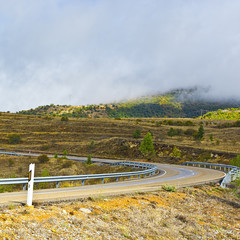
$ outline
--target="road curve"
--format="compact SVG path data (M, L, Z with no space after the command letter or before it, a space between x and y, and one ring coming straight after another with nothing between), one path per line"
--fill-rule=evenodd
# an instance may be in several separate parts
M177 187L189 186L220 181L225 175L225 173L217 170L193 167L165 164L154 163L163 174L135 180L128 180L121 182L116 182L103 184L80 186L76 187L47 189L39 190L34 191L33 201L46 202L52 202L66 200L75 200L91 196L96 197L108 195L113 195L130 193L148 191L155 191L161 189L161 186L165 184L173 185ZM27 191L20 191L22 192L2 193L0 195L0 205L19 204L25 204L27 197ZM116 162L115 160L101 159L93 159L93 161L109 163L112 162ZM77 161L85 161L87 158L73 157L67 157ZM21 154L22 155L34 155L32 154Z

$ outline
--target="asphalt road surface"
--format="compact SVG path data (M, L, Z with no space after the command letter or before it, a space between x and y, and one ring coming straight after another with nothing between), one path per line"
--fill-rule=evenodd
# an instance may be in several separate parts
M161 189L161 186L165 184L172 185L179 187L190 186L219 181L225 176L225 173L217 170L202 168L165 164L160 164L154 163L162 173L160 174L149 177L139 179L127 180L121 182L105 183L107 184L88 185L75 187L61 188L34 190L33 202L56 202L66 200L76 200L88 197L100 197L105 196L148 191L155 191ZM21 204L25 204L27 199L27 191L19 191L21 192L4 193L0 193L0 205ZM116 162L115 160L99 159L92 159L95 161L106 162L104 163ZM74 157L67 157L77 161L86 161L86 158ZM34 154L26 154L30 156ZM26 155L25 153L20 155Z

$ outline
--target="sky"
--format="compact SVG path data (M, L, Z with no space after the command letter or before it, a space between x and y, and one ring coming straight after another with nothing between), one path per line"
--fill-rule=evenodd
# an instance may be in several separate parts
M25 109L35 108L40 105L55 104L80 105L108 103L150 94L163 93L172 89L199 86L210 90L204 95L211 98L225 99L232 98L240 99L239 91L240 87L240 0L234 0L92 0L7 0L0 0L0 111L9 111L13 112Z

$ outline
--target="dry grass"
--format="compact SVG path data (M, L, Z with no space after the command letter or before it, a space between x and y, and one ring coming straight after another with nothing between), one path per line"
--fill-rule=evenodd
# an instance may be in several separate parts
M81 202L68 203L46 206L36 206L34 210L22 207L14 208L10 206L11 210L4 210L0 211L0 228L1 236L10 239L119 239L240 239L240 202L232 196L230 192L224 191L216 186L212 187L206 186L204 187L183 189L173 193L162 191L149 194L139 194L110 198L103 198L101 197ZM84 213L84 209L90 210L89 213Z
M184 121L191 120L196 126L174 126L164 125L158 126L157 122L169 119L140 119L140 121L133 119L123 119L119 120L111 119L96 119L80 118L82 119L71 118L68 122L64 122L59 118L56 117L49 120L48 118L37 116L31 116L3 113L0 116L0 141L2 149L17 151L35 151L62 154L65 149L68 153L83 156L87 156L91 153L93 157L113 158L144 159L139 149L142 138L134 139L133 134L136 129L140 129L143 137L149 130L153 135L156 153L155 161L176 163L180 160L172 155L173 146L177 146L181 151L181 161L194 160L206 161L224 163L229 163L229 159L240 152L240 141L239 128L216 128L217 124L224 122L219 120L179 119L170 119L174 121ZM184 135L171 137L167 135L170 128L185 130L189 128L197 130L202 122L205 130L205 135L203 141L197 141L191 136ZM21 144L8 144L8 136L10 133L16 133L20 135L22 139ZM214 154L211 158L205 158L204 153L207 151ZM212 134L213 140L209 140Z

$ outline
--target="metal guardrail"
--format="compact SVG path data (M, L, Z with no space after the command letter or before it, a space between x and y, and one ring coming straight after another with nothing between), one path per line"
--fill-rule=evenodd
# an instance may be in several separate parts
M200 166L207 167L208 167L212 169L221 170L227 172L237 167L232 165L218 164L213 163L199 162L194 162L188 161L181 164L184 165L191 166L195 166L202 167Z
M144 169L145 167L145 170L130 172L113 173L101 174L78 175L65 176L61 176L39 177L35 177L34 179L34 183L42 183L53 182L57 182L57 189L59 186L59 182L68 181L75 181L80 180L82 181L82 185L84 185L85 181L85 180L94 179L102 179L102 183L104 183L104 179L107 178L116 178L116 181L118 181L120 176L121 177L127 177L131 178L131 176L138 176L139 179L141 175L147 176L147 174L150 176L155 174L157 170L157 166L149 164L140 163L134 162L117 162L110 165L116 165L131 166L135 168L140 168ZM23 184L23 189L25 190L26 189L26 185L28 182L28 178L8 178L4 179L0 179L0 185L8 185L19 184Z
M226 188L230 183L238 178L240 178L240 168L238 167L237 167L233 169L227 173L225 177L221 183L221 187Z
M216 164L212 163L198 162L186 162L181 165L185 165L189 166L189 165L201 167L201 166L206 167L212 168L217 170L221 170L227 172L226 176L223 179L221 183L221 187L225 188L225 187L233 181L240 177L240 168L232 165Z

